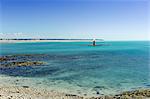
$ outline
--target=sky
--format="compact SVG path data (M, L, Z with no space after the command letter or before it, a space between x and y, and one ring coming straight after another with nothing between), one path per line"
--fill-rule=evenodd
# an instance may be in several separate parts
M149 36L149 28L148 28L150 20L149 19L149 14L150 4L149 0L0 0L0 38L73 38L71 39L80 38L84 39L87 38L92 38L108 40L146 40L150 39Z

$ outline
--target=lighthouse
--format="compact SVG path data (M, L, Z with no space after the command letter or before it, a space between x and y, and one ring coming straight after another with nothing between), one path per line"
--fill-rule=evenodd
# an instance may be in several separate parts
M96 39L94 37L93 42L93 46L96 46Z

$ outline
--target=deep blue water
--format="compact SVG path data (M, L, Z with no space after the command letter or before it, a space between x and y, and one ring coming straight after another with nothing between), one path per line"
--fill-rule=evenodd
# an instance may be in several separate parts
M41 86L44 88L47 88L60 91L60 90L64 90L67 92L74 92L78 94L87 94L92 93L90 94L96 95L97 91L101 94L110 94L112 93L141 88L150 88L150 74L149 56L150 42L146 41L120 41L112 42L99 42L99 44L103 46L88 46L91 44L88 42L52 42L30 43L23 43L1 44L0 47L0 56L9 55L16 55L29 54L34 55L28 58L31 60L35 60L47 62L46 65L26 67L4 68L0 70L0 74L9 76L14 77L29 78L33 79L33 83L40 82L40 85L36 85L36 87ZM17 56L18 60L23 60L28 57L21 56ZM31 83L27 85L30 86Z

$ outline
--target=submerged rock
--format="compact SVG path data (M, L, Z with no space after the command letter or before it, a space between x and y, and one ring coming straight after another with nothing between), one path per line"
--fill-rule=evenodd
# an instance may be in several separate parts
M21 86L24 88L29 88L29 86Z
M104 86L95 86L94 89L108 89Z
M37 57L44 57L44 55L40 54L41 55L37 54L38 55L30 54L22 54L24 55L20 54L22 55L9 55L0 57L0 67L9 67L24 66L33 66L42 65L46 64L46 63L40 60L37 60Z
M4 64L1 65L5 67L18 66L33 66L47 64L45 62L37 61L25 61L23 62L11 62Z
M3 61L7 61L8 59L4 57L0 57L0 62Z
M14 61L23 61L21 60L25 61L32 60L37 60L42 59L47 57L47 55L43 54L19 54L17 55L11 55L1 56L0 58L0 62Z

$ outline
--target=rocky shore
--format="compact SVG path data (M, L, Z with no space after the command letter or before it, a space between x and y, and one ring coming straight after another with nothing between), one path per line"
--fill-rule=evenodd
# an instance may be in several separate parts
M150 99L150 89L143 89L132 91L123 92L123 93L115 95L109 96L92 97L87 97L79 96L71 94L61 93L53 91L42 90L38 90L33 88L31 88L27 86L18 87L16 86L7 87L1 86L0 89L0 99Z

